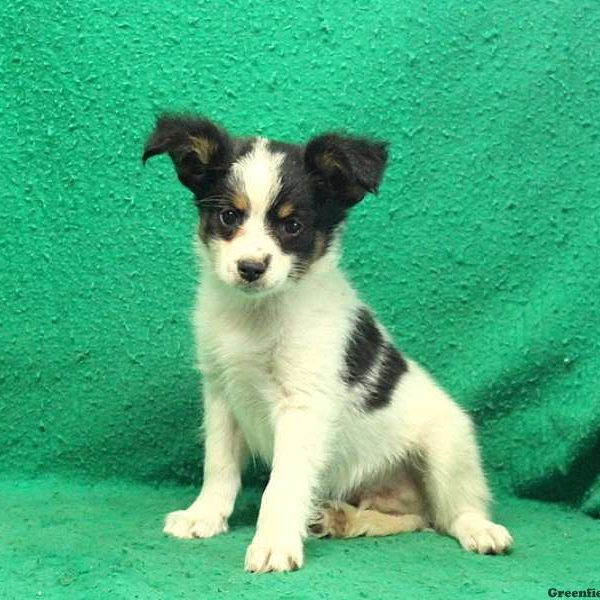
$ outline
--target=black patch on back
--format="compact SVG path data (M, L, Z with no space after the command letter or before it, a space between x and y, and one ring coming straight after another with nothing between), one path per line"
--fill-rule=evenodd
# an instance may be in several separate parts
M345 362L345 372L343 376L344 381L351 386L361 382L370 369L374 364L383 344L383 339L375 321L370 313L366 308L362 307L359 311L355 321L352 333L346 347Z
M360 384L364 386L362 409L368 412L385 407L390 403L393 391L399 379L407 370L407 364L400 354L392 344L384 338L375 320L371 314L365 307L361 307L357 314L351 335L346 346L345 357L345 367L342 377L345 383L352 387Z
M407 364L400 354L392 344L386 343L383 352L383 357L375 383L370 388L364 400L364 406L367 411L375 410L387 406L391 399L391 395L401 375L407 371Z

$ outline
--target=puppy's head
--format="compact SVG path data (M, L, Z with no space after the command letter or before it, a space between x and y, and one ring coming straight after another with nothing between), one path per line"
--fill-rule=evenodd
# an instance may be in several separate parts
M376 191L382 177L387 157L387 147L385 143L331 133L316 137L303 146L271 141L261 138L233 138L222 128L205 119L174 116L160 117L144 149L143 160L167 152L174 164L179 180L193 192L200 214L199 236L213 270L224 283L249 293L258 294L283 288L286 283L299 279L329 250L337 229L344 219L348 210L368 193Z

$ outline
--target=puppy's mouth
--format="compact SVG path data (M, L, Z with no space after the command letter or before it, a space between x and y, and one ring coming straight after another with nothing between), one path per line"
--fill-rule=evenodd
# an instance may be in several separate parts
M241 279L239 279L234 282L233 287L241 293L248 296L258 297L275 293L279 290L285 287L284 282L268 283L262 280L263 279L251 282L247 282Z
M243 280L239 280L235 282L235 287L240 290L247 293L251 294L255 294L265 290L270 289L265 286L263 282L259 281L249 282Z

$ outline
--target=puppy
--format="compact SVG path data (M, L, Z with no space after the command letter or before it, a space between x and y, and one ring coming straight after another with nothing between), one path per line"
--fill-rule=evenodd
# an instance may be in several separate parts
M178 538L206 538L225 532L241 483L241 472L249 455L259 457L271 466L270 480L263 494L255 534L246 554L245 567L249 572L286 571L303 566L303 539L309 534L339 537L386 535L432 527L457 539L465 550L488 554L506 552L513 541L507 529L489 520L490 499L470 419L418 364L398 352L388 332L362 302L338 266L342 226L349 210L380 185L387 158L386 143L332 133L315 137L304 146L257 138L236 138L204 118L167 116L160 118L144 149L143 160L162 153L170 155L180 182L192 192L200 214L197 245L203 268L194 317L204 392L205 459L202 491L189 508L168 514L163 531Z

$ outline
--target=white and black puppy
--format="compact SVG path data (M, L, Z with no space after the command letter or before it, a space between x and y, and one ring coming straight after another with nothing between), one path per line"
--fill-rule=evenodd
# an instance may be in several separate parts
M255 536L246 553L245 569L256 572L292 570L303 565L303 539L309 533L342 537L385 535L431 527L455 537L465 549L482 553L503 553L513 542L506 528L491 521L487 510L490 500L471 420L418 364L399 353L387 331L360 300L338 266L341 227L349 209L378 188L387 160L386 143L332 133L317 137L300 146L260 138L234 138L216 124L201 118L168 116L160 118L145 148L143 159L168 152L181 182L193 192L200 215L197 245L203 268L194 318L204 390L205 459L203 487L190 508L168 514L164 531L179 538L204 538L225 532L241 483L241 473L249 454L259 457L272 467L270 478L262 498Z

